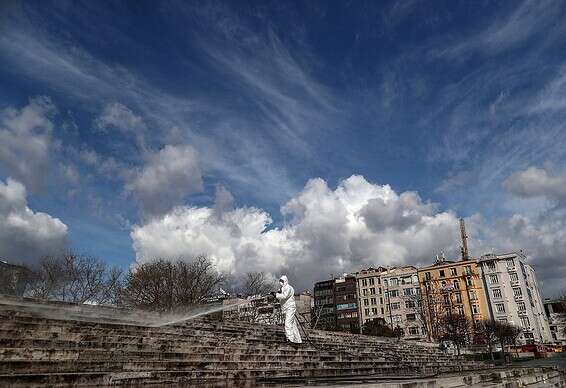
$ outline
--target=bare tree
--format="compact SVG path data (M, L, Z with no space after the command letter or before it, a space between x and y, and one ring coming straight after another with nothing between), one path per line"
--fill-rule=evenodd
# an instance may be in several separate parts
M64 301L78 303L116 303L116 297L119 292L122 271L117 268L109 268L107 264L95 257L77 254L73 252L69 252L60 256L44 257L31 272L31 280L25 295L40 299Z
M517 339L521 332L520 328L514 325L507 322L497 321L493 323L494 327L494 335L498 340L501 346L502 358L505 361L505 345L510 345L516 343Z
M457 350L457 355L460 356L460 351L462 347L469 343L472 330L472 326L469 318L462 314L455 313L455 314L450 313L443 316L441 320L441 327L443 334L442 339L450 341L454 344Z
M25 293L25 289L28 287L32 274L29 268L23 266L10 264L0 261L0 294L21 296Z
M159 259L142 264L128 273L122 295L122 300L124 304L154 311L168 311L185 308L205 302L208 298L212 297L224 280L223 275L219 274L212 263L204 256L199 256L188 262L180 259L174 262L164 259Z
M425 286L421 288L421 294L413 295L412 297L415 302L416 315L418 320L422 323L425 328L427 335L428 341L438 340L442 334L441 330L443 317L446 313L446 307L444 299L444 294L435 289Z
M494 361L493 346L497 339L496 333L498 329L498 325L497 322L491 319L485 319L481 321L477 328L477 334L483 338L488 346L489 354L490 352L490 357L492 362Z
M244 275L243 284L243 294L252 296L257 295L264 295L268 293L274 289L273 285L269 281L268 277L262 272L249 272Z

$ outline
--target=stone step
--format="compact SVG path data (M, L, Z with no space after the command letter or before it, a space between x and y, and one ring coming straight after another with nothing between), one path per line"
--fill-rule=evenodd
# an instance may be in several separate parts
M216 350L196 353L190 352L133 351L94 349L60 349L38 348L32 349L26 348L0 348L0 359L4 361L49 360L114 360L118 359L125 360L174 360L195 361L203 359L203 354L209 361L277 361L281 360L288 361L296 360L301 362L308 361L351 361L356 360L360 361L385 362L386 359L373 356L367 356L327 354L315 352L288 352L283 351L275 352L247 352L243 353L220 351Z
M331 370L324 368L307 368L299 370L274 370L250 369L241 371L229 369L203 370L199 371L175 370L160 370L132 372L117 372L107 371L103 372L41 373L21 373L0 375L0 385L14 387L47 386L77 386L128 385L152 380L157 382L178 383L182 383L184 387L193 386L205 387L216 386L215 381L219 383L230 381L230 387L236 387L255 386L255 378L272 378L293 376L314 377L359 376L392 375L392 368L375 368L371 367L352 370L345 370L337 369ZM404 373L410 373L410 370L405 370Z
M245 370L251 369L272 370L299 370L311 368L323 368L353 370L372 368L391 369L398 367L395 363L383 361L329 361L325 362L317 361L288 361L284 360L268 361L210 361L204 356L199 360L192 361L182 360L133 360L116 358L112 360L54 360L50 361L44 360L39 361L33 360L18 361L4 360L0 365L0 374L20 373L29 372L37 373L60 372L74 372L78 371L87 372L110 371L178 370Z

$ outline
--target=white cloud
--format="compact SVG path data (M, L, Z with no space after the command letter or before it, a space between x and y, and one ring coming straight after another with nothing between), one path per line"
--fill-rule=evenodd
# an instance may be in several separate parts
M468 38L444 50L440 51L440 56L447 56L452 60L465 58L473 52L479 51L486 54L494 54L513 47L540 33L547 33L552 29L548 27L559 14L560 2L552 0L525 0L515 8L507 17L498 19L491 23L487 28L472 35Z
M107 104L99 116L95 120L95 125L100 129L116 128L124 134L134 136L140 149L144 150L146 146L145 136L145 132L147 128L143 119L127 107L124 105L116 102L111 104Z
M114 127L124 132L128 132L145 127L143 120L140 116L135 115L129 108L119 103L106 104L100 115L95 121L96 125L100 128Z
M482 253L491 251L498 253L522 250L527 254L528 260L536 271L537 277L545 295L549 297L558 295L566 291L566 285L563 281L566 277L566 214L564 209L553 209L552 211L542 212L537 216L528 217L521 214L514 214L509 217L503 218L493 223L481 222L476 232L483 234L483 240L478 242L477 247L483 250Z
M134 226L131 233L138 263L157 257L176 258L180 257L189 258L199 254L207 254L223 272L241 274L248 271L265 271L277 276L281 273L288 273L298 288L311 288L313 281L323 279L330 275L358 269L362 266L427 262L444 249L448 255L458 253L458 220L451 212L435 212L432 205L423 203L415 193L396 194L388 185L382 186L370 183L360 176L353 176L340 182L335 190L330 189L323 179L311 179L302 191L282 207L282 213L290 220L282 228L270 228L273 219L266 212L256 208L243 207L223 211L220 218L212 207L178 207L170 212L143 225Z
M26 191L24 185L8 177L7 183L0 181L0 230L0 256L14 262L30 263L42 256L59 252L67 247L66 237L67 233L67 226L60 220L45 213L35 212L27 206Z
M530 167L525 170L516 172L503 182L504 187L517 196L526 198L539 197L543 197L563 203L566 202L566 175L552 175L544 169L534 167Z
M168 145L158 152L149 155L145 165L136 175L134 179L126 185L126 191L133 194L141 203L143 213L148 216L160 214L170 210L173 206L181 204L184 198L191 194L202 190L203 186L201 171L199 165L196 151L191 146L185 145L176 146Z
M53 124L48 117L56 110L50 99L46 97L39 97L31 100L29 104L20 110L13 108L7 108L0 112L0 169L4 174L14 177L35 191L41 188L49 170L49 154L52 143L51 135Z

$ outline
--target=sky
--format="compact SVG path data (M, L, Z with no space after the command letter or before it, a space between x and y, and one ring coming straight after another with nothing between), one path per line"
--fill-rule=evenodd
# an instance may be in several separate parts
M126 269L157 258L188 260L205 253L220 271L236 279L247 271L263 271L276 277L285 273L297 289L310 289L315 281L374 265L430 265L438 254L457 260L460 243L458 218L465 218L472 256L523 250L536 271L546 297L566 292L566 3L558 0L508 1L259 1L255 2L175 1L6 1L0 2L0 258L32 265L45 255L72 249Z

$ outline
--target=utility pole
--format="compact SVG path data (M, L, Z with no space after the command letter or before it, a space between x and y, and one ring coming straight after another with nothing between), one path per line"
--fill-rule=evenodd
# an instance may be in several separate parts
M460 218L459 221L460 225L460 229L462 244L461 250L462 256L462 261L466 261L469 260L469 255L467 241L468 237L466 233L465 226L465 222L463 218Z

